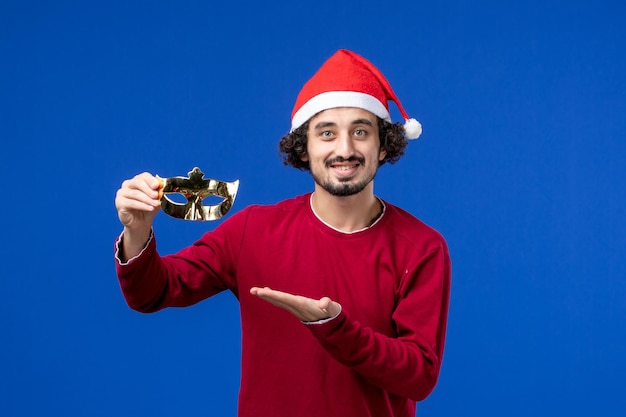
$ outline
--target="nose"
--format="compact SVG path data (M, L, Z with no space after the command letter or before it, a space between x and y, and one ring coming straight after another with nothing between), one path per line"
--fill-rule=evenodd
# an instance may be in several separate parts
M337 155L346 159L347 159L355 155L354 143L351 135L347 132L343 132L339 134L339 135L336 141L336 147L335 151Z

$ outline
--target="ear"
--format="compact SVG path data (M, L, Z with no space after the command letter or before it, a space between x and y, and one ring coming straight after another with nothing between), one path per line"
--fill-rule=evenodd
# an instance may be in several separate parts
M381 161L386 157L387 153L386 149L382 148L381 148L379 152L379 161Z
M308 155L308 153L306 153L300 156L301 161L306 162L310 161L309 160Z

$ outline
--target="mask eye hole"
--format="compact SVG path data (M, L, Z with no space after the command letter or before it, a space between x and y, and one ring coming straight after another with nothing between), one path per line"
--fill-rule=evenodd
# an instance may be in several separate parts
M173 193L166 193L167 198L172 202L178 204L187 204L188 202L187 198L182 194L180 193L175 193L171 192Z
M223 202L224 202L225 198L220 196L214 195L210 195L203 198L202 202L204 206L212 206L217 205Z
M181 205L185 205L189 203L187 198L184 194L176 192L166 192L167 199L176 204ZM206 195L202 200L203 206L214 206L224 202L225 198L221 196L215 195Z

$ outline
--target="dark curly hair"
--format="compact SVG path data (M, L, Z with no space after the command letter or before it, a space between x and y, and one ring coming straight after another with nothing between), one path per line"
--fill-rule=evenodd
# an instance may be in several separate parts
M304 171L310 171L309 162L301 159L307 152L307 134L309 123L308 121L292 132L282 137L279 143L279 151L284 165L291 166ZM394 164L404 155L404 151L408 143L405 134L403 125L399 123L391 123L377 117L379 134L381 149L386 150L386 155L384 159L379 162L379 167L387 162Z

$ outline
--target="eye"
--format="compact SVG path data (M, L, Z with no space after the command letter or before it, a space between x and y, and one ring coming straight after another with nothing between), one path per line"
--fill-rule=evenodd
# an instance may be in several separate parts
M357 129L354 131L354 135L357 136L362 137L367 135L367 131L363 129Z
M320 134L320 136L324 139L329 139L333 137L333 133L334 132L326 130L328 131L322 131Z

